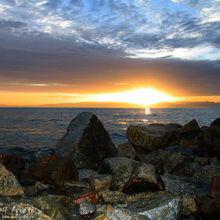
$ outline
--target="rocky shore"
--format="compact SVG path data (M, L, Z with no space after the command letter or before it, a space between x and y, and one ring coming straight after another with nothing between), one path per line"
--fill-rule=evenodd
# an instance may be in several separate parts
M55 148L40 148L32 149L0 147L0 219L54 219L59 220L66 219L129 220L149 219L153 220L198 219L219 219L220 213L220 118L212 122L209 127L200 127L195 119L183 126L175 124L130 125L127 130L127 136L128 142L115 146L100 120L93 114L89 112L83 112L71 121L64 136L58 142Z

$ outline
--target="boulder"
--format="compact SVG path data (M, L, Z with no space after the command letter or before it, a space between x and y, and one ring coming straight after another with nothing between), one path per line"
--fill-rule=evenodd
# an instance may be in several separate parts
M117 148L119 158L120 157L127 157L131 159L134 159L136 155L135 149L134 148L130 143L126 142L127 143L119 144Z
M111 188L115 189L116 190L123 190L125 183L127 183L129 180L134 170L134 168L138 163L137 161L130 159L126 157L115 157L113 158L108 158L104 160L103 164L103 168L105 172L112 175L112 183Z
M173 143L176 143L176 139L175 134L176 130L181 127L180 125L176 124L150 124L145 126L137 125L130 125L127 130L127 137L130 143L135 147L136 151L152 152L153 151L167 146Z
M46 195L42 196L39 196L33 199L31 202L34 206L40 210L52 219L57 220L69 220L73 219L73 211L74 207L70 198L60 195Z
M67 157L56 156L58 155L52 155L54 156L49 156L43 157L39 159L34 163L30 166L29 171L30 174L39 180L51 184L55 186L59 186L63 185L64 182L72 180L78 180L78 172L75 166L70 157L66 156Z
M169 194L161 193L152 193L147 196L143 199L136 201L132 202L128 202L128 204L127 209L131 211L132 212L136 213L140 216L142 216L146 218L146 219L150 219L154 220L155 219L160 220L164 220L177 219L180 215L180 199Z
M218 118L214 120L210 125L210 127L219 127L220 129L220 118Z
M78 170L79 174L79 181L88 182L89 182L89 180L93 177L98 175L99 174L95 171L90 169L80 169Z
M128 183L127 182L124 188L124 192L127 194L139 193L145 191L153 191L162 190L164 189L163 182L160 177L157 173L155 167L151 164L143 164L141 165L136 167Z
M0 196L22 196L24 193L22 186L19 183L16 178L11 172L7 170L5 166L0 163Z
M88 112L83 112L73 119L69 125L66 134L61 138L57 144L56 149L59 154L71 154L72 159L74 162L77 168L86 168L90 169L97 168L100 163L107 157L113 157L117 154L117 150L112 142L110 137L100 120L92 113Z
M178 130L178 134L183 135L190 135L195 132L198 132L200 128L198 123L194 118L193 120L189 122L180 128Z

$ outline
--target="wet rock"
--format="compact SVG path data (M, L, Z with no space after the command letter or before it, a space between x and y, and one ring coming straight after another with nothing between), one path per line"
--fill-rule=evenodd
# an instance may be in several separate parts
M85 201L84 201L80 203L79 212L80 215L85 217L86 216L90 216L95 213L96 209L95 204L94 206L91 202Z
M209 182L205 182L199 179L195 178L187 177L182 177L168 174L164 174L166 175L161 176L164 182L165 186L165 190L171 193L176 196L187 196L201 196L209 194L210 184Z
M71 154L72 159L74 162L77 168L85 168L92 169L98 167L103 160L108 157L112 157L116 155L117 151L109 135L103 126L101 122L93 113L87 112L83 112L73 119L69 125L67 129L67 133L63 136L57 144L56 148L58 153L65 154Z
M100 197L102 201L104 201L105 204L112 204L125 203L126 199L126 197L124 193L118 191L114 191L106 190L104 191L103 191L99 193L99 197Z
M104 160L103 167L105 171L106 172L112 175L112 185L111 187L116 190L122 190L125 184L126 183L128 182L133 172L134 168L138 163L137 161L130 159L126 157L117 157L113 158L108 158Z
M146 126L134 125L130 125L127 130L127 137L130 143L134 146L137 151L142 150L147 152L151 152L160 148L166 147L167 146L173 143L176 143L175 133L177 129L181 127L180 125L174 124L151 124Z
M219 127L220 129L220 118L218 118L214 120L210 125L210 127Z
M138 215L143 216L149 219L166 220L174 219L178 219L178 218L180 214L180 199L171 195L167 194L162 196L158 193L152 193L152 194L145 198L141 200L133 202L129 202L128 205L127 209L138 214Z
M7 170L5 166L0 163L0 196L22 196L24 193L22 186L19 183L16 178L11 172Z
M93 190L98 192L99 191L105 190L109 189L111 185L112 177L109 175L98 175L93 177L92 177L90 181L90 183L92 187Z
M134 159L136 155L136 153L134 148L131 144L127 142L128 143L119 144L117 148L119 158L120 157L127 157L131 159Z
M149 164L143 164L141 165L136 167L128 183L127 182L124 188L124 192L128 194L137 193L139 193L145 191L153 191L162 190L164 189L163 182L160 177L157 173L155 168L153 165Z
M42 212L42 211L35 207L31 204L24 202L14 201L8 200L10 201L2 201L1 199L0 204L0 218L3 219L36 219L47 220L51 220L53 219L46 215Z
M57 220L69 220L73 219L73 205L71 204L72 200L67 197L60 195L47 195L43 196L40 196L35 199L31 200L32 204L52 219Z
M71 159L72 158L66 157L62 157L55 155L52 156L42 157L32 164L29 169L29 173L36 178L47 183L49 183L55 186L62 186L65 181L76 180L78 179L78 172L74 164Z

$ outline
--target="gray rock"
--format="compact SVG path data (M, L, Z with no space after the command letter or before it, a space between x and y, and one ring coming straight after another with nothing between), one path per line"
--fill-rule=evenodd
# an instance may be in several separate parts
M162 190L164 189L163 182L160 177L157 173L155 167L151 164L143 164L141 165L136 167L129 181L125 186L124 188L124 192L128 194L135 193L139 193L145 191L153 191Z
M98 175L99 174L95 171L90 169L80 169L78 170L79 174L79 181L83 181L87 182L93 177Z
M0 196L22 196L24 193L22 186L19 183L14 175L9 171L5 168L5 166L0 163Z
M134 170L134 167L139 164L138 163L137 161L130 159L126 157L116 157L112 158L108 158L104 160L103 167L107 173L111 174L113 178L112 181L112 188L116 190L122 190L125 184L126 183L128 182Z
M151 194L145 198L134 202L129 202L128 205L127 209L138 214L138 215L146 217L148 219L150 219L155 220L153 219L162 220L177 220L180 214L180 199L171 195L167 194L153 193Z
M144 151L151 152L158 149L162 148L176 142L175 137L175 131L182 126L175 124L151 124L149 125L144 126L136 125L130 125L127 130L127 137L130 143L134 146L136 150L140 149Z
M86 168L91 169L96 168L105 158L114 156L118 153L109 135L103 126L101 122L93 113L87 112L83 112L73 119L69 125L67 129L67 133L63 136L57 144L56 148L58 153L64 154L71 153L72 159L77 167L78 168Z
M79 213L81 216L85 216L94 214L96 210L96 206L91 203L91 202L88 201L84 201L80 203L79 212Z

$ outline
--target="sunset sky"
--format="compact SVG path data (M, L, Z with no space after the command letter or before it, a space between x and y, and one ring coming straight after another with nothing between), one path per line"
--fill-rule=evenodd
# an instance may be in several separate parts
M37 106L63 103L96 102L121 102L140 105L146 105L161 102L189 101L190 102L202 101L220 102L220 0L0 0L0 106Z

